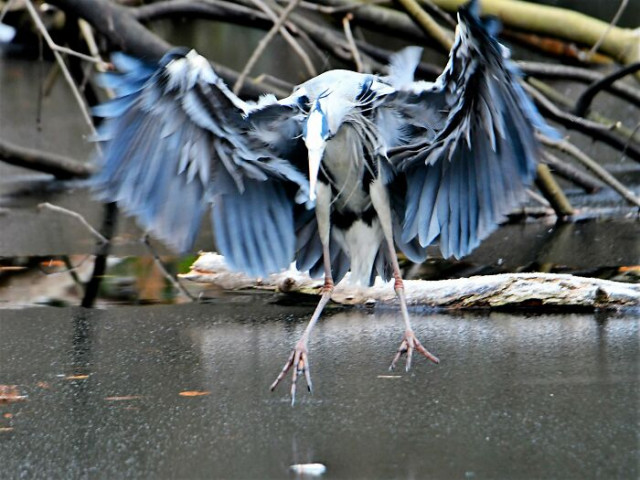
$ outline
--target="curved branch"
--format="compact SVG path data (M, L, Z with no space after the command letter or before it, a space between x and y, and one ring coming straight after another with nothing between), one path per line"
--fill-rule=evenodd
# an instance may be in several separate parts
M608 75L592 84L582 93L577 102L573 113L578 116L584 117L593 100L598 93L609 86L615 81L635 72L640 70L640 61L618 70L612 74Z
M521 82L523 87L534 100L540 111L543 115L553 120L570 129L576 130L587 134L593 138L607 144L625 154L636 161L640 161L640 149L633 143L624 141L612 133L609 128L598 123L587 120L581 117L577 117L560 109L546 98L543 94L526 82Z
M606 75L589 69L571 66L551 64L539 62L525 61L516 62L522 71L527 75L539 78L544 78L566 80L573 80L588 83L596 82L606 77ZM640 89L634 87L624 82L617 82L605 86L605 90L612 94L632 103L637 106L640 106Z

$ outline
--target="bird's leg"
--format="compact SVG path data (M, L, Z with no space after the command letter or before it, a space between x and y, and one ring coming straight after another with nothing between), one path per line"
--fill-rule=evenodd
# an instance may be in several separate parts
M290 369L292 369L291 402L295 403L296 386L299 375L304 373L309 393L312 393L312 383L310 375L308 351L308 343L310 335L318 320L324 308L331 298L334 287L331 269L331 259L329 247L330 239L330 223L331 189L326 185L319 183L316 189L317 194L316 213L319 234L322 246L324 273L324 283L321 298L303 334L295 346L282 370L270 388L272 392L285 376Z
M334 284L331 273L328 247L323 247L323 256L325 271L325 280L323 285L321 298L310 320L301 337L295 346L283 368L278 376L269 389L273 391L285 376L290 369L292 369L291 402L293 407L295 402L296 386L299 375L304 373L307 384L308 391L312 394L312 385L308 354L308 343L310 335L318 320L324 308L329 301L334 288Z
M399 267L395 250L392 245L390 247L390 256L392 260L393 272L395 280L394 289L399 300L402 314L405 326L405 331L403 339L394 357L390 366L390 370L394 369L397 362L403 354L407 354L406 367L406 371L410 370L413 352L415 350L423 355L431 361L437 364L439 363L439 359L427 350L416 337L411 325L410 319L407 307L404 286Z
M395 280L394 289L399 300L405 327L405 331L403 339L389 368L393 370L397 362L403 354L407 354L406 371L409 371L411 365L414 349L436 364L439 363L439 359L428 351L416 337L411 325L406 300L403 280L401 274L393 240L392 214L388 194L385 186L381 179L377 178L370 186L370 192L373 205L379 218L385 240L388 250L388 254L391 261Z

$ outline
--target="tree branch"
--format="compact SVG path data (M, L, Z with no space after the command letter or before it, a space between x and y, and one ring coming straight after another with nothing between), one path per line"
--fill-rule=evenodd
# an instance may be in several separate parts
M551 139L542 135L537 136L543 144L556 149L570 155L578 161L600 179L623 197L627 201L631 204L640 207L640 199L632 192L623 185L614 177L602 167L593 159L580 150L576 146L565 140L557 140Z
M7 141L0 139L0 160L13 165L54 175L57 179L84 178L89 177L93 172L92 166L80 162L61 155L19 146Z
M640 161L640 149L635 144L624 141L613 134L608 127L595 122L590 121L563 111L550 101L536 89L526 82L521 82L523 87L534 100L543 115L559 123L568 128L582 132L587 134L593 138L601 141L624 153L636 161Z
M408 305L454 309L487 308L528 308L602 308L637 307L640 303L640 286L618 282L560 274L527 273L490 275L439 281L405 280L405 291ZM222 256L205 252L192 266L191 272L180 276L186 280L212 285L224 289L253 289L270 290L291 293L319 294L323 283L293 269L258 280L249 276L229 270ZM341 282L335 288L331 300L337 303L351 305L392 304L397 301L392 282L385 283L378 279L373 287L365 288Z
M414 21L426 35L436 40L443 50L448 52L451 49L453 42L451 35L444 30L426 11L422 9L419 3L415 0L396 0L407 12Z
M524 74L539 78L547 78L561 80L573 80L588 83L596 82L605 78L606 74L584 68L546 63L526 61L518 61L517 63ZM612 94L637 106L640 106L640 90L624 82L617 82L605 86L605 90Z
M578 99L573 113L578 116L584 117L593 100L598 93L615 82L615 81L640 70L640 62L636 62L618 70L591 84L581 95Z

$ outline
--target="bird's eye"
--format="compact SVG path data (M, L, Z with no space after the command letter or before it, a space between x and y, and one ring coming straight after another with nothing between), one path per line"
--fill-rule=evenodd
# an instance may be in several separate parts
M307 95L303 95L298 98L297 103L299 107L308 112L309 111L311 107L311 103L309 98Z

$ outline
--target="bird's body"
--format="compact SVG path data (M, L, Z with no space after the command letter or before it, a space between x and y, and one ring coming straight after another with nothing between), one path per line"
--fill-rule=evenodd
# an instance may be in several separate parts
M105 83L116 90L119 98L98 108L96 114L108 118L98 139L105 143L104 168L93 180L98 197L117 203L140 221L143 227L180 251L189 250L209 204L217 247L233 268L260 276L288 267L291 261L313 275L324 274L325 284L320 303L272 389L289 369L293 369L292 399L298 374L304 373L311 391L308 361L308 339L336 283L350 270L352 282L368 285L378 274L386 280L393 276L405 327L403 339L391 367L406 352L408 370L414 349L437 364L438 360L419 343L410 324L396 248L418 263L426 258L426 247L436 241L445 256L465 256L493 231L505 214L521 200L534 177L538 147L534 129L550 131L518 84L517 71L495 38L496 22L478 19L477 3L473 1L459 12L460 27L445 70L435 83L414 81L413 73L420 59L420 49L407 49L395 56L386 77L343 70L328 71L298 86L289 97L279 100L270 95L253 104L235 96L201 56L190 50L173 50L155 67L124 56L113 57L123 74L106 76Z

